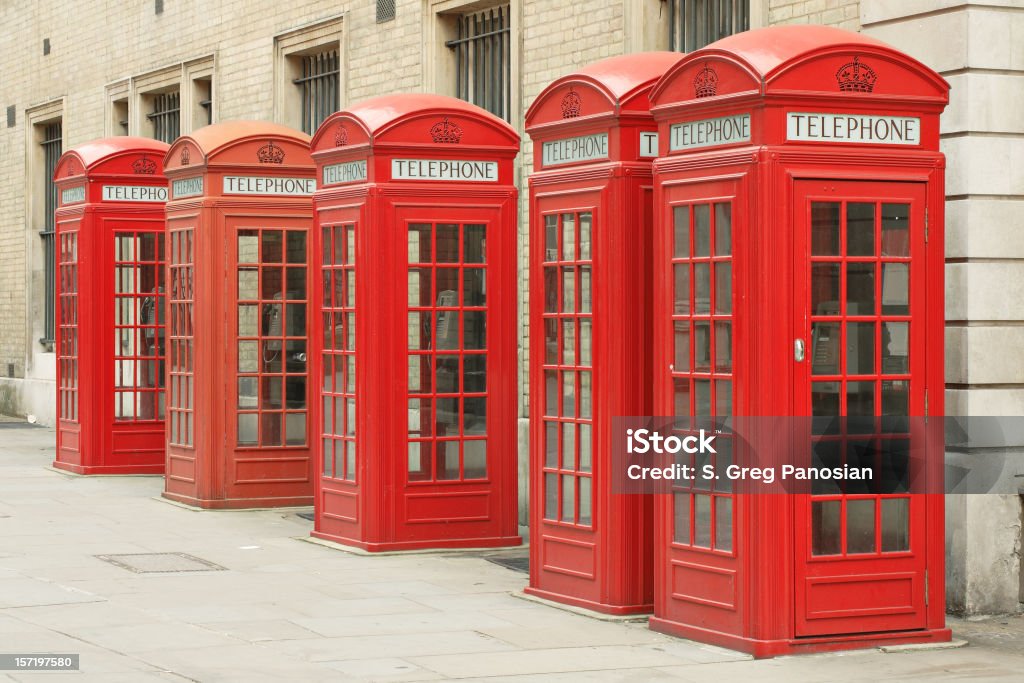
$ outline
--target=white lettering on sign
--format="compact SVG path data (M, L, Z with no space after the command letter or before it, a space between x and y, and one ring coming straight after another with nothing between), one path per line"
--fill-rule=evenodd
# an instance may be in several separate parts
M62 190L61 195L61 204L64 205L82 202L85 201L86 194L84 185L67 188Z
M148 202L167 202L167 187L120 185L103 185L102 190L102 201L125 201Z
M608 158L608 133L603 133L593 134L544 142L542 148L542 166L551 166L569 163Z
M640 131L639 157L657 157L658 153L659 137L657 132L650 132Z
M202 195L204 191L203 177L200 176L177 179L172 182L172 195L176 199Z
M294 196L311 196L316 190L316 178L274 177L252 176L224 176L223 181L223 193L233 195L261 195Z
M750 141L750 113L734 115L675 124L670 127L670 150L675 151L708 147Z
M473 160L398 159L397 159L392 159L392 178L406 180L457 181L475 181L498 182L498 165L496 161Z
M339 183L345 183L359 181L365 181L367 178L367 162L362 160L323 166L322 181L324 185Z
M814 113L787 112L787 140L800 141L825 141L841 143L866 143L896 145L920 145L920 119L915 117L887 116L852 114Z

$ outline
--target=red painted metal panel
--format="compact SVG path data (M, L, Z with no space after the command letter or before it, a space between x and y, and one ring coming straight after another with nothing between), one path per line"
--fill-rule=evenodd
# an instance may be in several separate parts
M778 27L733 36L686 56L651 90L652 110L659 124L661 156L655 163L654 312L654 413L705 415L923 415L927 391L930 414L941 414L943 387L943 157L938 151L938 116L947 103L948 85L927 67L873 39L827 27ZM655 629L766 656L871 646L880 643L949 640L944 618L942 498L935 494L815 489L804 495L753 495L731 490L681 488L672 496L658 496L655 515ZM816 452L849 459L871 451L852 438L814 434ZM941 457L924 464L928 482L941 476ZM729 224L729 250L718 253L719 226ZM794 339L806 342L807 359L794 355ZM716 304L730 288L732 307L726 312Z
M315 196L316 226L311 242L319 267L312 280L313 336L324 348L313 356L311 370L318 389L312 416L318 474L314 536L375 551L435 547L518 545L517 506L515 295L516 201L512 162L518 150L518 135L504 122L466 102L434 95L393 95L369 99L325 120L311 145L322 185Z
M531 578L526 593L603 612L620 614L650 612L653 596L651 497L612 494L611 450L613 417L650 414L650 327L652 192L651 162L657 151L655 124L649 113L648 93L659 77L682 57L677 53L658 52L627 55L600 61L548 85L527 111L526 127L533 140L534 170L530 177L530 233L531 539Z
M309 154L309 136L276 124L239 121L207 126L177 140L164 158L171 189L167 212L167 243L169 288L168 439L169 468L164 497L205 508L230 508L305 505L313 503L312 440L309 405L316 392L310 386L308 361L316 346L309 326L310 271L315 270L310 248L315 170Z
M166 144L145 138L117 137L87 142L66 152L58 162L54 177L60 202L55 215L55 349L57 357L57 451L54 467L82 474L155 474L164 472L164 383L165 345L163 263L164 206L168 184L161 167Z

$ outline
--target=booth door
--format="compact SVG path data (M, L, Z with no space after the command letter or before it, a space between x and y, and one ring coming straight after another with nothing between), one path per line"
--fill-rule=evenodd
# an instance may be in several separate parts
M671 260L668 281L671 300L670 354L670 409L679 429L689 429L690 418L727 417L736 414L733 389L734 373L734 235L740 234L733 221L742 215L742 204L737 199L739 188L729 181L669 189L665 225L671 226L669 235ZM681 621L712 631L735 632L742 626L739 605L740 565L736 529L738 499L728 478L709 480L697 477L691 481L675 482L671 506L670 537L659 542L668 541L666 590ZM691 455L681 461L701 472L707 464L722 472L733 462L732 440L723 434L716 439L717 454Z
M811 416L809 461L820 467L875 467L873 480L814 481L810 489L795 496L796 636L815 636L923 628L925 624L925 499L909 493L910 463L899 451L909 438L909 416L925 415L924 315L925 311L925 189L922 183L807 181L796 183L794 214L795 415Z
M307 353L308 252L306 247L310 220L269 216L262 219L234 219L227 222L230 245L228 253L238 272L228 282L235 296L226 299L234 304L225 321L230 342L227 424L228 447L247 455L226 461L228 486L263 481L269 482L268 495L280 495L290 487L300 492L309 480L308 388Z
M504 459L511 456L504 451L503 430L500 397L515 371L495 348L502 328L502 300L508 293L501 291L499 216L498 210L448 208L399 212L399 224L406 235L408 260L400 258L407 272L407 413L408 417L407 466L398 502L400 534L407 538L466 538L496 535Z
M78 220L61 222L58 231L56 256L57 308L56 330L57 376L58 460L81 465L81 426L79 419L79 250L78 239L81 225Z

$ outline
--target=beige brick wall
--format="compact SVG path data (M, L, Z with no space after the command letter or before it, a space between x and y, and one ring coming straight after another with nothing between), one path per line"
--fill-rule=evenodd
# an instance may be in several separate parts
M28 139L25 110L62 97L65 148L103 135L110 116L106 86L195 59L214 57L214 110L217 121L236 118L273 119L285 79L275 75L275 36L334 18L341 18L343 81L342 104L389 92L450 91L450 75L444 70L452 54L443 47L445 14L497 4L490 0L397 0L396 20L376 24L375 3L369 0L304 0L290 4L263 0L175 0L164 3L164 13L156 16L153 2L113 3L108 0L84 0L75 6L72 21L67 7L52 3L0 3L0 71L3 75L0 126L4 126L3 111L9 104L17 107L17 123L13 128L0 127L0 377L13 362L17 374L46 379L52 365L40 352L42 268L37 224L26 213L31 184L26 182ZM513 125L522 131L522 114L548 82L593 61L632 50L664 48L667 33L665 8L661 0L511 0L513 23ZM858 0L753 1L752 23L818 22L857 28ZM533 163L528 140L524 135L518 175L522 194L519 263L526 270L528 221L525 179ZM521 410L527 411L527 279L520 277ZM42 55L43 38L50 38L51 54Z
M856 31L860 30L860 0L768 0L768 24L820 24L834 26Z

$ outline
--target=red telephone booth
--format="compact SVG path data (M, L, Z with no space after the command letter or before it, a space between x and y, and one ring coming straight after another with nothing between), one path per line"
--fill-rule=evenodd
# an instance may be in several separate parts
M520 139L507 123L464 101L435 95L390 95L370 99L328 118L315 134L312 147L322 183L315 197L316 225L313 250L322 265L314 275L315 335L323 340L323 353L312 360L320 392L315 421L321 452L314 536L374 551L434 547L500 546L520 544L517 528L516 360L516 194L513 163Z
M679 416L800 416L867 420L867 434L822 435L816 427L809 443L816 458L849 465L893 439L906 438L906 417L943 414L943 256L944 157L939 152L939 116L948 101L948 84L931 69L875 39L829 27L791 26L748 31L719 41L680 60L651 92L652 110L659 123L662 156L655 163L654 413ZM787 495L735 493L728 478L678 487L656 501L656 591L653 629L763 655L950 639L944 621L943 496L851 484L818 487ZM728 465L728 451L720 449L715 461Z
M169 301L168 444L165 498L207 508L237 508L311 504L313 490L309 404L316 392L308 383L307 354L311 353L307 316L310 268L308 237L312 221L312 192L317 188L307 135L283 126L264 122L233 121L206 126L173 142L164 163L172 192L167 205L167 234Z
M553 82L536 99L526 114L526 128L534 143L534 171L530 178L530 252L531 519L531 565L529 594L617 615L651 611L653 596L652 497L637 494L611 495L611 417L650 414L650 258L653 199L652 162L658 151L657 127L649 111L649 91L666 70L681 58L680 53L650 52L608 58Z
M168 145L155 140L125 136L97 140L72 148L59 159L54 175L59 203L56 213L55 341L57 354L57 446L54 467L82 474L121 474L162 473L164 469L164 366L165 360L164 207L167 197L167 181L161 168Z

